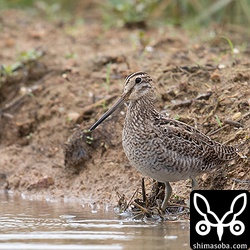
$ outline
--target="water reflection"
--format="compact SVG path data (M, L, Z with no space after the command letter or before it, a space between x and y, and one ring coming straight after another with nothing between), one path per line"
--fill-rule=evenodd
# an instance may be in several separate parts
M82 206L78 203L74 203L50 202L24 199L4 193L0 193L0 249L79 249L163 249L189 249L189 224L186 222L166 222L158 223L154 222L146 223L139 220L134 220L120 216L114 213L112 209L99 209L93 211L91 207L86 206Z

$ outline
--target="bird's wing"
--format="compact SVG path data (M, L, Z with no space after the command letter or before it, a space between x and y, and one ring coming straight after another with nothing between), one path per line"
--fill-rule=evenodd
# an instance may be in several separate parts
M232 159L237 156L237 149L231 146L226 146L212 140L207 136L198 130L182 122L164 117L160 117L154 121L154 127L158 128L158 135L162 135L162 139L167 147L173 150L178 152L183 155L191 155L196 158L202 158L206 161L214 160L221 161L227 161Z

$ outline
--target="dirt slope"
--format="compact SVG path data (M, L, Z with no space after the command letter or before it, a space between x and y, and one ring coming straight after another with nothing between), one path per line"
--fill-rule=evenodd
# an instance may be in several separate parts
M230 48L226 40L220 37L221 33L211 36L207 30L195 36L182 30L166 27L142 31L135 29L105 29L98 23L86 23L80 26L57 22L53 23L29 16L24 12L7 11L1 13L0 64L6 66L22 61L21 66L9 76L2 76L0 91L0 162L0 188L22 193L34 198L64 199L75 198L84 202L88 201L116 205L117 199L116 192L124 193L128 199L140 185L141 175L130 165L123 152L121 141L121 133L126 107L115 114L96 131L83 147L89 155L79 166L79 174L72 173L72 168L64 167L64 156L63 145L72 134L76 133L79 123L82 131L92 125L117 97L122 91L124 78L130 73L141 70L150 73L157 87L157 104L160 110L203 131L219 142L239 146L243 154L250 158L250 79L249 44L240 35L234 34L234 53ZM201 189L250 189L249 159L239 159L209 174L199 177L199 185ZM188 197L190 185L189 181L174 183L174 194ZM27 59L18 57L22 51L32 51L36 57L33 61L30 54ZM146 182L151 185L151 179Z

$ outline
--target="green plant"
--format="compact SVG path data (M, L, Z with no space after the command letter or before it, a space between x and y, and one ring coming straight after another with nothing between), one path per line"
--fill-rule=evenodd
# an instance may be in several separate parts
M73 120L71 117L66 117L66 123L71 123Z
M33 137L33 133L30 133L25 137L29 140L31 140Z
M246 22L250 23L250 19L249 15L250 11L250 4L248 0L240 0L242 1L234 0L217 0L209 3L206 9L202 11L197 15L196 20L196 21L200 22L205 21L205 20L210 21L214 18L215 21L220 21L224 23L235 23L242 24ZM203 3L204 5L204 0Z
M94 140L94 139L91 135L91 134L90 130L84 130L83 132L85 136L85 140L86 138L85 142L90 145L91 145Z
M176 120L180 120L180 116L178 115L179 114L175 115L174 119Z
M94 138L90 136L86 136L86 143L90 145L91 145L94 139L92 139Z
M222 24L235 24L247 27L250 25L250 0L216 0L212 1L202 0L196 1L198 0L107 0L103 6L104 14L103 12L104 19L109 26L115 25L116 26L136 26L155 23L160 21L160 23L166 22L171 24L185 26L190 28L193 27L207 26L212 23L216 22Z
M221 36L221 38L225 39L228 43L232 54L234 54L234 46L232 42L229 38L225 36Z
M43 56L43 52L39 50L31 49L32 50L20 52L19 56L18 57L18 58L21 62L25 64L33 61L36 61Z
M38 61L43 55L44 54L43 51L35 50L36 49L32 49L28 51L26 51L20 52L20 53L16 62L13 63L8 65L1 65L0 70L0 89L6 81L12 77L17 75L19 74L21 70L26 71L31 68L34 67L34 62Z
M104 24L108 27L112 26L145 27L146 24L161 24L165 23L183 26L190 28L198 28L204 26L208 26L212 23L218 23L221 25L226 25L235 24L241 27L246 27L245 31L249 34L250 16L250 0L215 0L211 1L203 0L106 0L104 1L92 1L90 5L92 7L86 11L94 11L99 10L102 6L102 15L104 19ZM60 19L61 20L77 20L79 13L84 13L85 1L79 0L72 1L64 0L57 1L51 0L0 0L0 10L8 8L20 8L34 12L39 15L50 20Z
M215 117L215 118L220 128L221 126L222 128L222 123L220 119L216 114Z
M106 110L107 110L107 104L105 100L104 100L102 104L101 104L103 109Z
M0 75L3 76L12 76L16 70L20 68L22 65L22 63L20 62L16 62L10 65L2 65L1 69L0 70Z
M76 59L77 58L77 54L75 53L67 53L65 56L66 59Z
M148 19L150 21L150 17L157 8L157 7L162 0L108 0L103 6L104 11L103 16L104 14L104 19L109 26L117 25L118 26L125 26L129 27L138 26L145 26Z
M0 3L0 9L13 8L27 8L32 6L34 2L33 0L1 0Z

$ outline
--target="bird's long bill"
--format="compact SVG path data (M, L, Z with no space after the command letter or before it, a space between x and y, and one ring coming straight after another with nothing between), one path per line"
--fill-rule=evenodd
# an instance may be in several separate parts
M121 96L119 100L103 115L100 119L91 126L89 130L92 131L108 117L118 108L122 105L123 105L126 100L125 96L123 96L125 95Z

